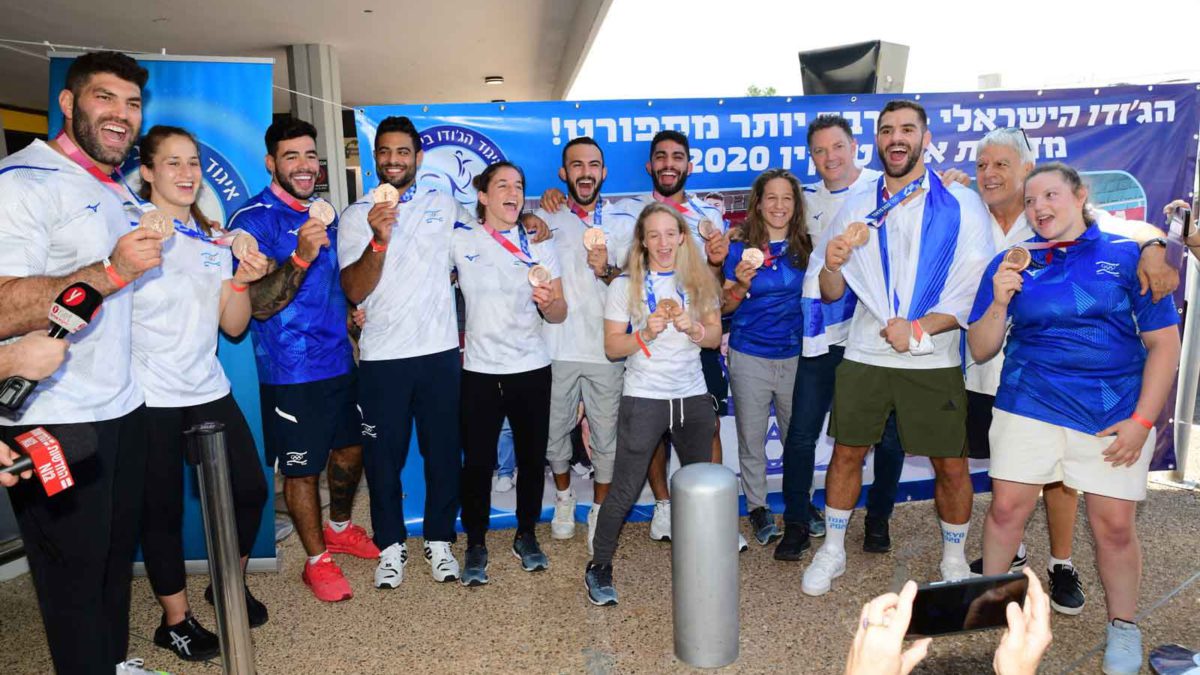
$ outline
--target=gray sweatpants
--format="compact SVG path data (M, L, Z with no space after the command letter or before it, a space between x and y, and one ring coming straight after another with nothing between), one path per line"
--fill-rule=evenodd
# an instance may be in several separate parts
M681 465L711 461L713 436L717 426L712 396L707 393L682 399L662 400L623 396L618 407L617 444L613 479L608 494L600 508L593 544L593 561L598 564L610 564L614 555L621 528L643 488L654 451L662 437L668 430Z
M770 414L770 405L773 400L781 437L781 443L785 443L792 407L793 392L799 357L783 359L766 359L729 349L728 366L734 405L741 482L748 510L767 506L766 452L765 446Z
M578 406L582 400L589 425L595 483L610 483L612 479L616 442L617 417L623 382L624 363L611 363L601 364L567 361L552 361L552 385L547 454L547 459L553 473L563 474L568 472L572 455L571 435L576 425Z

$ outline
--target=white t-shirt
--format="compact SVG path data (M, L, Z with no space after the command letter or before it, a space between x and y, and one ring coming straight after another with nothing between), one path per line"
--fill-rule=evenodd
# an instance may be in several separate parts
M466 342L463 368L468 371L490 374L509 374L525 372L548 366L551 359L542 331L543 320L532 297L532 288L528 280L528 267L489 235L477 220L453 230L450 257L458 271L458 282L466 303ZM553 279L562 276L554 244L549 241L535 244L530 233L525 239L532 260L548 268ZM520 250L520 225L499 233Z
M806 224L808 232L814 241L835 217L852 190L864 184L875 184L882 172L874 169L863 168L854 183L842 189L834 191L829 190L821 180L803 187L802 193L805 205Z
M966 349L966 390L994 396L998 390L1004 358L1003 349L990 359L981 363L974 362L969 349ZM1028 222L1023 211L1017 218L1006 234L993 215L991 217L991 231L994 254L1033 237L1034 233ZM981 278L980 283L986 282Z
M223 280L233 278L231 250L178 232L164 243L162 267L149 271L136 282L133 304L132 349L134 376L144 391L148 407L180 407L197 405L219 399L230 392L230 384L217 357L220 294ZM193 231L199 232L194 222L189 224Z
M365 310L367 318L359 343L361 361L377 361L416 357L456 349L459 345L453 288L450 279L450 250L452 234L456 225L471 223L473 219L457 201L441 192L429 190L398 206L398 213L377 285L359 306ZM349 206L341 215L338 248L339 265L343 270L359 260L373 235L366 217L375 203L368 197Z
M651 193L622 199L611 206L611 214L607 211L603 214L604 228L609 238L608 249L611 263L623 269L626 265L638 216L646 206L656 201ZM705 241L699 231L699 222L704 219L710 220L719 231L725 232L724 220L719 210L692 195L685 195L684 209L681 213L703 255Z
M625 359L623 394L627 396L661 400L678 399L707 393L700 358L700 346L668 323L668 327L646 346L652 355L648 359L640 349ZM604 319L629 324L632 318L628 296L630 279L623 274L609 284ZM686 308L691 301L677 292L674 273L652 273L650 277L656 301L674 297ZM643 310L644 316L631 326L634 331L644 329L649 312L648 307ZM642 303L647 302L644 293Z
M583 244L583 232L594 223L594 212L584 221L569 209L564 208L553 214L540 209L535 213L546 222L553 234L552 241L562 270L563 291L569 310L565 321L557 324L544 323L543 332L552 360L601 364L611 363L605 355L603 321L607 290L607 285L597 277L587 263L587 251ZM599 204L602 228L605 222L607 204Z
M128 213L116 194L70 160L37 139L32 144L0 162L0 276L64 276L107 257L138 216ZM66 362L51 376L39 384L17 419L0 415L0 425L95 422L119 418L143 403L143 394L132 376L130 338L134 288L128 287L108 296L88 327L69 338L71 345Z
M959 203L961 218L956 248L940 300L929 312L954 315L964 329L984 267L993 255L990 214L974 191L955 183L946 188ZM886 326L872 314L860 299L866 294L886 295L886 289L853 289L860 298L851 321L845 358L856 362L894 368L931 369L961 365L960 347L961 331L951 330L932 336L933 353L914 357L910 352L897 353L879 333ZM928 170L923 181L925 191L909 201L892 209L886 216L889 258L894 287L900 302L900 316L907 314L916 279L918 254L920 250L922 224L930 180L941 180ZM838 235L852 222L863 221L877 206L876 183L857 183L822 238L823 242ZM873 231L868 246L878 246L877 234ZM881 270L877 276L882 284L883 275Z

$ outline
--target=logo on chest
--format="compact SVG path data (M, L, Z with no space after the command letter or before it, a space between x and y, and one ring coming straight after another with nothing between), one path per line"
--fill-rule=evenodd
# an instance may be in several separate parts
M1119 263L1101 261L1097 261L1095 264L1097 265L1096 275L1107 274L1116 277L1120 277L1119 268Z
M201 258L204 267L212 267L219 268L221 265L220 256L220 252L201 252Z

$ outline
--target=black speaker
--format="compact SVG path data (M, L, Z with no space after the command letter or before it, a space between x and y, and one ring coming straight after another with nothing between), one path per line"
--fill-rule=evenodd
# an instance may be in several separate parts
M803 91L805 95L824 94L902 93L909 47L877 40L822 49L799 52Z

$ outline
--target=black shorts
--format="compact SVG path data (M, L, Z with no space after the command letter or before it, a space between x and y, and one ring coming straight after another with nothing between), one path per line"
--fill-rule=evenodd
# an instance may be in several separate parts
M701 348L700 355L703 374L708 392L712 397L717 417L728 416L728 402L729 388L724 366L723 358L718 349Z
M330 450L361 444L361 415L357 406L357 380L355 371L344 375L308 383L284 385L260 385L260 396L266 455L269 467L277 461L282 475L294 477L317 475L326 467Z
M967 390L967 433L968 457L972 459L990 459L989 433L993 417L994 396Z

